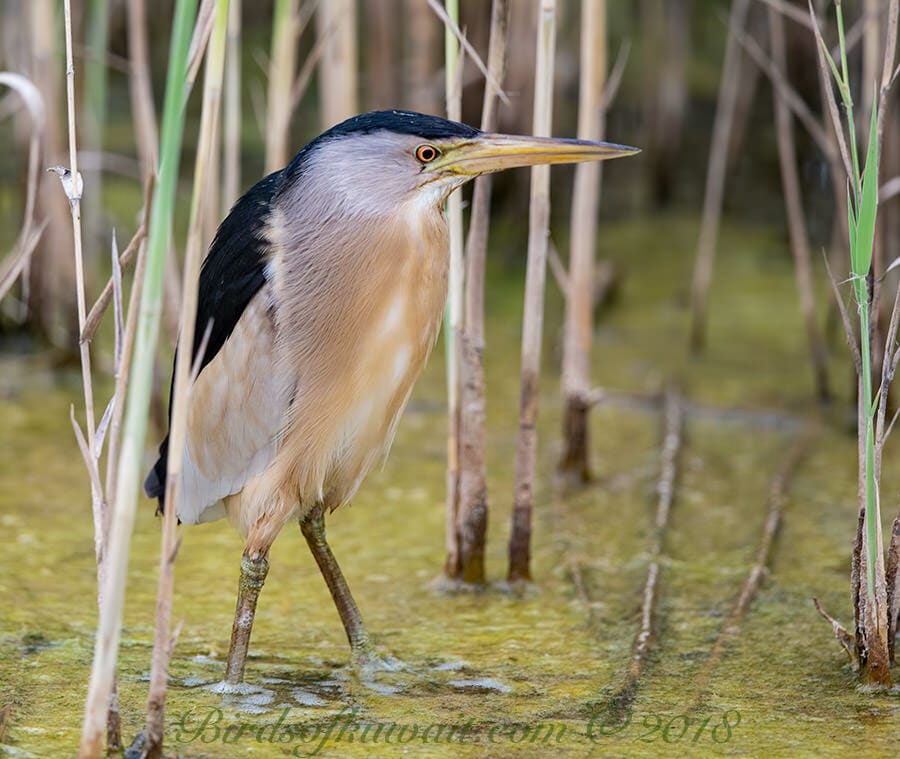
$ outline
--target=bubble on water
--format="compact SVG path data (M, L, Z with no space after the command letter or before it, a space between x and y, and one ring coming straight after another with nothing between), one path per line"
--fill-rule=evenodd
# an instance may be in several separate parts
M492 678L478 678L469 680L453 680L449 681L450 685L457 688L466 688L486 690L490 690L505 693L513 692L511 687Z
M312 692L297 688L292 690L292 696L300 705L307 706L323 706L327 705L327 702Z

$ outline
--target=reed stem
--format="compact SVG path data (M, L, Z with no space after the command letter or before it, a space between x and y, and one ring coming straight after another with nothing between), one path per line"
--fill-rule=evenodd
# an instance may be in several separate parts
M544 303L544 291L548 248L550 203L549 190L550 167L546 164L531 168L531 185L524 317L523 321L519 426L515 464L512 526L509 544L508 582L530 581L531 530L537 451L537 413ZM541 0L538 25L533 123L534 136L550 136L552 128L553 90L556 29L556 0Z

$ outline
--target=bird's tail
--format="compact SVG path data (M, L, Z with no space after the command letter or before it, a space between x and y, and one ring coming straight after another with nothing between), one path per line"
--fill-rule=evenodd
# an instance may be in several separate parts
M159 448L159 457L148 474L144 482L144 491L148 498L158 498L158 506L157 513L163 513L166 481L167 477L168 436L165 437Z

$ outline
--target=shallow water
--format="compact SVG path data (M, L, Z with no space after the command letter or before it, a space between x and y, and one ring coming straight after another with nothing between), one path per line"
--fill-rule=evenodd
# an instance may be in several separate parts
M824 422L790 489L767 580L701 692L700 673L755 558L772 478L812 410L812 384L786 249L775 235L750 228L725 228L712 302L709 350L700 360L687 357L685 297L696 236L694 219L668 218L605 227L600 246L626 270L618 300L597 326L594 379L603 387L650 394L677 380L689 404L677 491L661 564L656 636L631 708L620 718L607 709L623 688L638 625L654 517L661 420L655 404L613 402L596 409L592 421L595 486L563 500L548 485L557 450L559 299L551 288L541 415L541 470L534 539L534 588L518 598L493 588L479 594L440 595L429 586L443 563L444 440L443 357L436 353L414 395L386 468L370 477L354 503L328 518L329 537L377 642L405 662L408 668L362 685L350 675L343 629L298 529L288 528L276 543L254 630L246 686L236 691L221 687L242 543L225 522L187 529L177 564L175 618L184 622L170 673L168 745L184 756L359 756L656 755L895 756L900 735L900 696L861 691L827 625L812 610L811 596L849 624L848 564L855 523L855 445L840 423ZM4 544L0 560L0 707L12 705L0 752L17 757L71 755L78 740L96 616L92 537L86 482L67 416L79 397L78 370L51 371L44 356L0 357L0 520ZM491 289L488 353L491 519L487 564L491 579L503 578L509 517L518 385L519 281L506 281ZM120 662L123 730L129 740L140 729L149 676L159 528L151 503L143 502L135 528ZM887 455L883 501L887 517L892 515L900 469ZM833 381L845 398L849 376L846 348L835 340Z

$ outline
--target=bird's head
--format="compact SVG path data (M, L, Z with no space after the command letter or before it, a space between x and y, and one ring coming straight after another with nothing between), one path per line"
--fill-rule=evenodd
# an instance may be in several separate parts
M380 209L389 211L412 199L440 206L453 190L480 175L517 167L603 160L634 154L638 149L612 143L485 133L463 124L413 112L393 110L373 112L354 117L330 129L308 145L297 158L305 170L327 171L330 188L348 199L355 209L376 212Z

